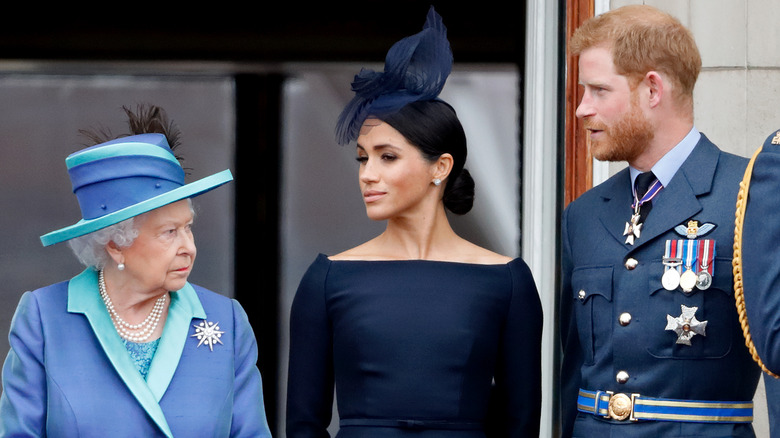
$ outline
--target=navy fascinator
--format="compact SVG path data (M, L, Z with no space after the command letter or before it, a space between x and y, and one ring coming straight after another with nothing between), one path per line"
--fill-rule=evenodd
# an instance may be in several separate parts
M368 116L381 117L395 112L411 102L437 99L451 71L453 59L452 53L441 16L431 6L423 30L418 33L396 42L386 54L384 72L378 72L363 68L355 77L351 85L355 95L340 114L336 127L336 141L342 145L354 140L358 137L362 124Z

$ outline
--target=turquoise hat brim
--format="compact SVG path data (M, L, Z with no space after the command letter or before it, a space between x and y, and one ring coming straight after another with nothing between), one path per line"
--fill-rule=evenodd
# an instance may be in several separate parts
M93 232L174 202L199 195L229 182L233 179L230 169L220 172L185 185L144 201L91 220L81 220L75 224L46 234L40 237L43 246L48 246L88 234Z

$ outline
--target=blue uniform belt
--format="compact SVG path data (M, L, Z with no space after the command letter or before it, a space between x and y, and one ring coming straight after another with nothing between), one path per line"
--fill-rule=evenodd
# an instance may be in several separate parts
M621 421L625 420L632 421L646 420L688 422L727 423L750 423L753 419L753 402L713 401L684 400L648 397L637 394L614 393L610 391L592 391L580 389L577 404L578 411Z

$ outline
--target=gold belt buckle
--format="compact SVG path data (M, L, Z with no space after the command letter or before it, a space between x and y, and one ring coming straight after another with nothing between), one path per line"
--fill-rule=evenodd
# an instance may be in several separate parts
M606 391L610 396L608 404L608 417L618 421L622 421L628 419L631 421L637 421L634 415L634 403L639 394L633 393L630 395L623 393L614 394L612 391Z

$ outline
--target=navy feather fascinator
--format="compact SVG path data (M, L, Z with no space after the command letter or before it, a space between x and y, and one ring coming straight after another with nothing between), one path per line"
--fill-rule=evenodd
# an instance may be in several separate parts
M378 72L368 69L362 69L355 77L351 85L355 95L340 114L336 127L336 141L342 145L354 140L358 137L362 124L369 115L380 118L385 115L392 114L411 102L437 99L452 69L453 57L441 16L431 7L422 31L396 42L386 54L384 72Z

